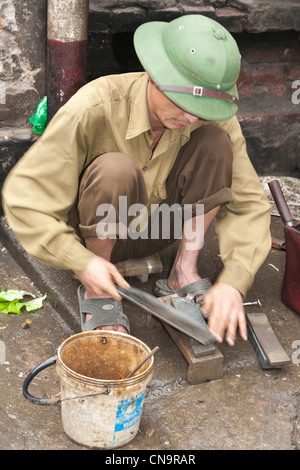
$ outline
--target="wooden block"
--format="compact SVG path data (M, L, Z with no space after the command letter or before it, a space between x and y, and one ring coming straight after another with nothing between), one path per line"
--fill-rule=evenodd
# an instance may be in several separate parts
M282 367L291 362L290 359L284 350L276 336L268 320L267 316L263 313L248 313L247 315L248 323L249 339L257 353L258 357L263 368Z
M223 376L223 362L224 358L223 356L215 345L210 345L206 346L201 344L190 338L183 333L176 330L168 325L164 324L164 326L180 351L183 355L188 364L187 373L187 381L191 384L199 384L209 380L211 381L221 379Z
M187 381L191 384L199 384L209 380L211 381L221 379L223 376L223 363L224 357L218 349L215 344L203 345L176 329L164 323L162 324L184 357L188 364L187 373ZM172 303L172 298L178 297L176 293L165 297L161 297L159 299L168 303Z
M159 319L155 317L149 312L147 312L146 321L146 327L149 329L162 328L162 324Z

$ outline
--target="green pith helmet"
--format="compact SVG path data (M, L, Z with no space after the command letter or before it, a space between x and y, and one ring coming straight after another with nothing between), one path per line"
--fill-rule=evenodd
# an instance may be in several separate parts
M136 30L134 37L135 50L142 65L159 89L173 102L182 109L193 115L209 120L227 120L237 112L239 102L236 84L240 69L240 54L235 40L225 28L215 21L207 17L198 14L179 17L169 23L163 22L149 22L142 25Z

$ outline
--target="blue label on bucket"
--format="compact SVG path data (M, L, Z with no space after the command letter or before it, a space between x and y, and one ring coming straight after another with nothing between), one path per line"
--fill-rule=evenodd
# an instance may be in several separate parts
M143 404L144 397L144 393L142 393L125 400L121 400L118 404L116 415L115 430L114 428L115 433L119 432L124 431L133 426L140 420ZM116 433L114 436L114 442L116 442Z

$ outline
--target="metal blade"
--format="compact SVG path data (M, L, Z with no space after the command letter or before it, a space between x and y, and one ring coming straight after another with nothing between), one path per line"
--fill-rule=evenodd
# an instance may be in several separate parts
M215 339L209 330L205 322L203 324L199 317L200 313L197 317L195 310L190 315L187 308L185 311L180 311L173 307L158 299L152 295L141 290L140 289L131 287L127 289L116 286L117 291L121 296L149 312L164 322L177 329L199 342L205 345L207 345L215 342Z

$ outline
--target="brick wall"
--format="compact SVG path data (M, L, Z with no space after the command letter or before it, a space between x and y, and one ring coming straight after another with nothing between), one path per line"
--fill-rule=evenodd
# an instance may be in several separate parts
M270 33L251 35L251 37L247 34L238 35L237 39L242 55L242 67L238 82L241 97L256 94L268 93L273 96L290 98L292 93L292 84L295 80L300 79L300 49L299 32L291 31L274 34Z
M281 31L283 32L250 34L244 33L236 35L242 57L242 67L238 82L241 104L238 116L247 141L248 153L258 173L263 174L284 174L294 176L299 176L300 164L300 100L293 99L296 91L295 87L300 79L300 54L299 33L295 31ZM298 85L300 89L300 80Z

